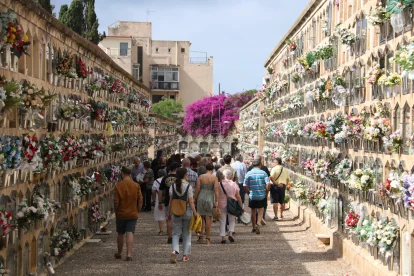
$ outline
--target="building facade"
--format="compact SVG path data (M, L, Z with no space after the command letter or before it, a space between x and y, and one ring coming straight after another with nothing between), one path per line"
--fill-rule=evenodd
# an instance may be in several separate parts
M116 63L129 72L137 79L141 81L146 85L151 88L152 99L153 103L159 102L163 97L182 101L184 107L202 98L213 94L213 56L207 56L207 53L195 53L190 51L191 43L188 41L174 41L152 40L152 26L151 22L135 22L119 21L113 25L108 27L108 35L99 45Z
M122 166L131 166L134 156L146 157L156 135L166 135L174 132L176 128L167 126L173 122L159 121L149 115L150 99L150 90L111 59L100 48L73 32L32 0L5 0L0 2L1 34L8 37L7 42L1 40L0 67L1 71L0 90L0 269L2 275L42 275L46 269L45 257L50 256L52 266L59 263L75 245L92 236L113 214L113 189L119 178L119 171Z
M246 137L244 154L262 153L270 163L274 157L281 157L289 170L293 185L291 193L290 209L322 238L328 238L334 251L363 275L414 275L414 240L413 207L409 204L411 196L409 177L413 172L414 164L412 143L414 131L414 86L411 69L403 61L412 58L409 49L414 47L411 37L413 33L413 9L411 1L404 1L408 6L398 5L402 1L382 0L312 0L265 61L265 88L256 95L260 102L258 115L251 102L243 108L239 125L244 125L240 130L242 136ZM385 9L388 5L388 16Z

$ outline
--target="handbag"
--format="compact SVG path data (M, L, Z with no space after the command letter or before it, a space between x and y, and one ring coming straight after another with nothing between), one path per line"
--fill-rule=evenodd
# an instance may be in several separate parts
M171 204L171 211L174 215L179 217L185 215L185 214L187 210L187 196L190 185L188 185L185 192L182 196L179 196L175 191L174 186L172 187L173 191L173 196Z
M236 200L228 197L228 196L225 190L221 181L220 180L220 184L223 191L227 198L227 213L237 217L241 215L243 213L243 209L239 202Z
M214 207L213 210L213 219L217 221L221 220L220 219L221 213L219 208L218 207Z

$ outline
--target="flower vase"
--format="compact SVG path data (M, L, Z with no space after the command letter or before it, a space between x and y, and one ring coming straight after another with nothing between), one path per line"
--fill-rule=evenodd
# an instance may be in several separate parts
M388 86L385 86L384 88L386 93L385 94L386 98L388 98L392 97L392 88Z

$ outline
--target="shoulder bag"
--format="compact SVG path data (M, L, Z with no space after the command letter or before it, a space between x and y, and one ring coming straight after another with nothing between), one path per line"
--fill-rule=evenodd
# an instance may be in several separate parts
M242 207L237 200L228 197L228 196L221 181L220 180L220 184L223 191L227 198L227 213L235 216L239 216L243 213L243 209Z
M186 214L187 208L188 190L190 186L189 183L188 185L185 192L182 196L179 196L175 191L175 185L172 186L173 192L173 196L171 204L171 212L176 216L182 216Z

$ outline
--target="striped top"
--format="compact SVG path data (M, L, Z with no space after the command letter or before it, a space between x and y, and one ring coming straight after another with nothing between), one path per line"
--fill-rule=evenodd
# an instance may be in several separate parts
M266 184L270 182L267 173L262 170L258 168L254 168L246 174L243 186L245 186L249 187L250 192L249 196L251 200L262 200L265 198L266 194Z

